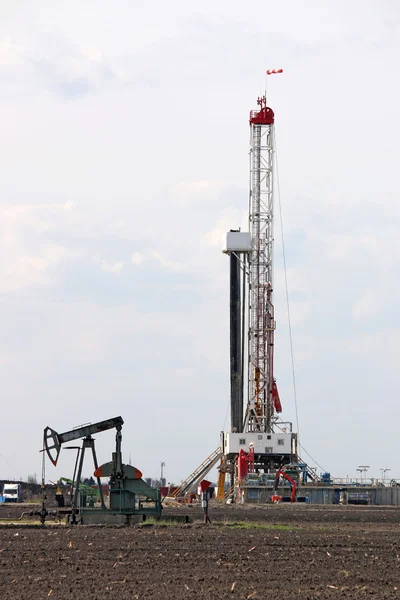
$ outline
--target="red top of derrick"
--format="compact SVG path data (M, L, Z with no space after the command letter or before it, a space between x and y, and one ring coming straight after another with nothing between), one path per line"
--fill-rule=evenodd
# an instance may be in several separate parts
M266 106L266 97L264 96L258 98L257 103L261 108L258 110L252 110L250 113L250 124L270 125L274 123L274 113L272 109Z

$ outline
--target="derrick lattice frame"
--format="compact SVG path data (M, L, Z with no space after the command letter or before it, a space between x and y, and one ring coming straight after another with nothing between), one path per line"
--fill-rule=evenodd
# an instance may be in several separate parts
M273 285L273 172L274 128L273 124L259 124L251 123L250 169L249 227L252 235L252 250L250 254L249 277L249 334L248 345L249 353L248 376L248 402L245 420L245 430L249 432L273 432L274 410L272 391L273 387L273 353L275 321L272 301Z

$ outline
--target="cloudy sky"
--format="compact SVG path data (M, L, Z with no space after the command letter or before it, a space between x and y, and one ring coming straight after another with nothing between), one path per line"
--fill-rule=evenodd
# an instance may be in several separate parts
M262 89L266 68L283 68L285 74L269 78L269 103L274 109L292 317L301 443L319 465L336 476L355 476L359 464L371 465L369 476L378 476L383 467L400 479L398 423L400 418L398 348L400 336L399 301L399 103L400 9L396 0L368 0L288 2L220 0L152 2L89 0L0 1L0 165L0 292L2 412L0 446L0 479L41 473L41 435L46 424L60 432L80 424L122 414L124 421L123 451L146 476L158 476L160 463L165 460L167 480L180 481L218 445L220 430L229 426L228 260L221 252L222 233L246 222L248 188L248 114ZM277 377L286 420L295 420L281 247L277 239L276 257ZM72 474L73 456L62 451L59 468L47 465L48 480ZM98 436L99 461L108 462L113 445L112 431Z

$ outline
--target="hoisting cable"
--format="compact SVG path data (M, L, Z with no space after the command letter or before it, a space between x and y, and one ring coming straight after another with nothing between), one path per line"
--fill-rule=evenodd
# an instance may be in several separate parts
M312 460L315 464L317 466L321 469L322 472L326 472L326 469L325 469L311 456L303 446L299 444L299 447L306 453L308 457L312 459Z
M230 405L230 400L228 399L227 409L226 412L223 426L222 431L226 431L226 424L228 416Z
M276 136L275 138L275 160L276 172L277 190L280 220L280 225L282 244L282 251L284 270L285 287L289 333L290 349L291 354L292 376L294 397L298 444L299 448L301 447L300 442L299 419L298 414L297 391L296 384L295 367L293 345L292 337L291 320L288 286L286 260L286 256L284 240L283 218L280 192L279 175Z
M322 472L326 472L326 470L316 461L302 445L298 444L307 456L314 462L316 466L320 468ZM278 422L274 425L282 432L286 431L279 425L279 422ZM282 420L280 424L285 425L285 424Z

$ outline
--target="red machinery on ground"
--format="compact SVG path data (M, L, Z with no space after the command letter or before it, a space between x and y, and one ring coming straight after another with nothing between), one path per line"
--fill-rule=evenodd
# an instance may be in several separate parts
M283 469L279 469L276 474L276 477L274 487L274 492L277 490L281 476L285 479L290 483L291 487L291 491L290 502L296 502L297 485L294 479L287 474ZM273 503L279 502L282 500L282 496L276 495L274 494L271 499Z

